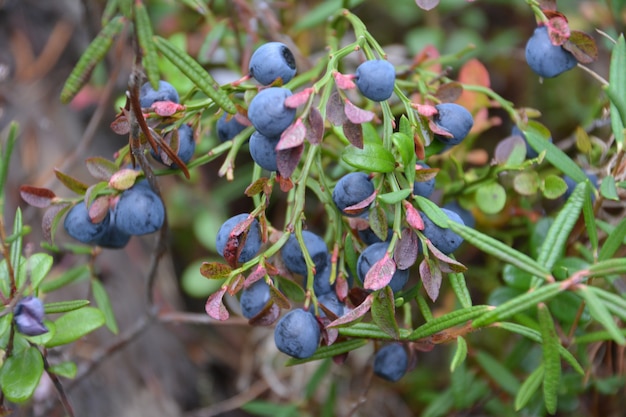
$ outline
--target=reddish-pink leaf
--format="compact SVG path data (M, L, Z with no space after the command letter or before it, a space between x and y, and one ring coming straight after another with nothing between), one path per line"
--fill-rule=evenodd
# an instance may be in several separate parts
M306 134L306 128L302 122L301 118L299 118L283 132L276 146L276 150L279 151L296 148L301 146L304 142Z
M49 207L45 212L42 219L42 226L43 236L48 242L52 242L54 237L54 233L59 222L62 217L70 208L72 204L66 203L56 204Z
M69 189L76 193L81 195L85 193L88 187L86 184L62 172L55 168L54 170L56 178L62 183Z
M24 201L31 205L35 207L42 208L48 207L56 196L54 192L46 188L43 188L26 185L20 186L20 195Z
M442 128L441 128L432 121L434 120L429 120L428 123L430 130L435 134L437 134L446 137L452 137L453 135L449 131Z
M441 85L436 91L435 95L441 102L448 103L452 103L458 100L464 90L461 84L457 82L449 82Z
M419 239L416 233L411 228L404 228L401 232L401 236L396 245L394 252L394 260L396 263L398 269L404 270L409 268L416 262L420 247Z
M387 252L382 258L373 265L367 273L364 279L364 288L373 291L379 290L388 285L396 271L396 264Z
M434 302L437 300L442 281L442 274L438 267L436 263L428 258L426 258L419 264L419 270L423 286L426 292L430 299Z
M180 111L185 111L185 106L169 101L158 101L153 103L151 107L157 115L164 117L169 117Z
M431 117L439 113L436 107L432 105L428 104L411 103L413 104L410 105L417 110L418 114L419 114L425 117Z
M120 115L109 125L115 134L126 136L130 133L130 125L126 116L124 115Z
M564 17L560 16L556 16L549 19L547 25L548 33L551 43L556 46L560 46L569 38L570 34L570 29L567 21Z
M285 99L284 105L289 108L296 108L304 104L308 101L310 97L313 92L313 88L305 88L305 89L290 96Z
M91 157L86 160L86 166L91 175L100 180L104 181L108 181L111 177L118 169L117 165L113 161L100 157Z
M337 277L335 283L335 291L339 300L343 302L346 298L348 294L349 289L348 282L343 273L340 273Z
M446 255L440 251L433 245L431 241L427 239L426 241L429 251L439 262L439 268L444 272L464 272L468 269L464 265L452 258Z
M275 304L270 300L261 311L255 316L249 319L249 324L255 326L269 326L276 322L279 318L281 309Z
M357 87L353 80L356 77L353 75L346 75L336 71L332 73L337 87L342 90L353 89Z
M235 279L230 282L227 289L227 293L232 296L236 295L240 290L244 288L244 284L245 278L242 274L238 274L235 278Z
M337 91L334 91L330 96L326 108L326 117L333 125L337 126L341 126L347 119L344 110L344 103L341 97Z
M580 63L587 64L595 61L598 56L598 50L594 39L584 32L573 30L568 40L563 44L563 48L571 52Z
M205 306L205 310L208 315L212 318L217 320L224 321L228 319L229 315L228 311L224 305L222 301L227 289L226 287L223 287L218 291L209 296L206 302Z
M238 260L245 243L250 226L255 218L249 215L247 218L235 226L230 233L224 248L223 255L227 262L233 268L237 266Z
M278 171L283 179L288 179L298 165L304 149L304 145L302 143L300 146L288 149L282 150L277 151L277 163ZM286 191L282 186L287 184L280 183L281 190Z
M339 332L337 328L327 328L331 321L328 317L323 318L317 317L318 323L321 323L322 326L321 331L322 343L327 346L333 345L339 336Z
M419 7L424 10L428 11L434 8L439 4L439 0L415 0L418 7Z
M326 326L328 327L334 327L350 323L364 316L370 309L372 305L374 298L374 294L369 294L362 303L338 319L333 321Z
M109 212L110 198L109 196L100 196L93 201L89 207L88 214L92 223L99 223L103 221L106 216Z
M322 142L324 133L324 121L318 109L314 107L310 109L307 119L306 139L312 144L318 144Z
M363 149L364 144L363 139L362 126L359 124L355 124L348 120L346 120L343 125L343 131L346 137L351 144L359 149Z
M371 195L364 200L358 203L351 206L346 207L344 210L345 213L353 215L357 215L361 213L370 206L372 202L376 199L377 193L375 190Z
M348 120L355 124L359 124L368 122L372 121L374 117L374 113L367 110L362 109L356 106L347 99L345 99L344 111Z
M486 67L477 59L470 59L462 66L459 72L458 81L464 84L471 84L478 85L486 87L490 87L490 78L489 73ZM465 89L464 94L469 93ZM472 106L466 106L470 108Z
M130 188L134 185L135 181L141 174L141 172L130 168L123 168L112 175L109 181L109 186L114 189L122 191Z
M258 264L256 268L249 274L244 283L244 288L248 288L249 287L256 282L264 278L267 273L266 269L262 264Z
M544 11L544 13L548 11L556 11L557 9L557 4L556 0L539 0L539 4L540 8Z
M293 183L290 178L286 178L281 175L279 170L277 177L276 175L276 178L279 184L279 188L280 188L282 192L286 193L290 191L293 187ZM287 152L289 151L283 151L278 153Z
M420 230L420 231L424 229L424 223L418 211L411 203L407 201L402 201L405 208L406 214L406 218L407 222L412 228L416 230Z
M204 262L201 264L200 271L201 275L209 279L220 279L227 278L233 269L228 265L217 262Z

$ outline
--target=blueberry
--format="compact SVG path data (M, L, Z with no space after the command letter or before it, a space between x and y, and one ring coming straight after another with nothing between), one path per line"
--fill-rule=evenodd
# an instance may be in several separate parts
M110 222L104 234L93 242L102 248L117 249L125 247L128 243L131 237L131 235L125 232L118 227L116 222L117 210L110 210Z
M178 130L178 138L179 144L178 148L177 155L185 164L189 162L193 156L195 151L196 143L193 136L193 130L190 126L186 124L182 124ZM160 154L155 153L153 149L151 149L151 154L157 161L162 163L162 160ZM170 166L173 168L178 168L178 166L174 163Z
M440 128L452 134L452 137L447 137L439 134L435 134L435 138L447 145L457 145L468 135L473 125L473 118L470 112L460 105L453 103L443 103L435 106L438 112L433 118L433 122Z
M527 63L535 73L544 78L551 78L571 69L577 65L577 60L571 53L560 46L554 45L550 42L547 26L540 26L535 29L533 34L526 44L525 55Z
M345 212L346 208L354 205L363 201L374 193L375 189L367 174L360 172L353 172L347 174L340 178L332 192L332 198L335 205L344 215L351 217L355 217L365 211L367 207L362 209L356 213L349 213Z
M302 232L302 237L307 250L315 266L316 273L320 273L329 266L329 261L330 257L328 249L322 237L319 236L312 232L306 230ZM302 250L295 235L291 235L281 250L281 255L287 269L292 272L306 277L308 273Z
M322 304L329 310L334 313L338 317L344 316L345 308L345 304L338 300L336 292L332 291L318 297L318 302ZM324 317L326 316L322 309L320 307L320 316Z
M399 343L393 343L383 347L376 352L374 360L374 374L388 381L395 382L402 378L406 372L408 364L408 355L404 347Z
M424 225L423 235L430 240L433 245L440 251L445 254L449 254L455 251L463 242L463 238L448 228L442 228L433 223L431 219L427 217L424 213L420 212ZM448 209L442 208L442 210L449 220L464 225L462 218L455 212Z
M90 244L95 242L105 234L109 225L110 219L109 213L100 223L93 223L89 217L88 210L84 201L81 201L69 210L64 221L64 227L67 233L73 238L81 242Z
M147 108L151 107L153 103L160 101L170 101L175 103L179 103L179 95L175 88L168 82L160 80L158 90L154 90L149 82L144 83L140 90L140 104L142 108Z
M274 339L277 349L286 354L295 358L302 359L307 358L313 355L317 349L320 339L320 329L316 319L312 314L302 309L294 309L281 318L276 325L274 332Z
M43 324L44 310L44 306L41 300L33 296L27 296L18 302L14 309L13 318L17 331L27 336L37 336L48 332L47 327Z
M433 177L432 179L425 181L415 181L413 188L413 194L419 196L427 198L431 196L434 190L435 186L435 178ZM422 162L419 162L416 164L425 169L430 169L430 166Z
M326 294L333 291L333 287L330 283L331 267L331 260L329 254L326 261L326 265L322 270L317 270L314 276L313 288L316 295L319 296Z
M529 145L526 137L522 131L515 125L514 125L511 131L511 136L519 136L523 138L525 143L526 143L526 158L529 159L536 158L539 154ZM552 137L548 139L551 144L553 141Z
M280 78L283 84L289 82L294 76L296 72L296 65L294 56L290 49L285 44L278 42L270 42L261 46L255 51L251 57L249 65L249 72L258 82L264 85L270 85Z
M395 68L389 61L383 60L368 60L358 66L356 72L355 82L362 95L373 101L380 102L389 99L393 92L395 80Z
M367 247L360 255L357 261L357 276L363 283L366 275L374 264L383 258L389 246L388 242L381 242L379 243L375 243ZM404 287L408 280L410 271L397 269L388 284L394 293L400 291Z
M570 177L566 175L563 178L566 183L567 189L564 196L567 200L571 195L578 184L575 180ZM593 173L585 171L586 176L590 181L593 186L597 189L599 184L597 175ZM594 201L596 196L592 192L592 201Z
M141 185L136 185L121 193L120 199L115 207L116 214L115 219L116 226L122 231L127 234L134 235L141 235L153 233L160 229L163 225L165 218L165 208L163 202L159 197L149 186Z
M370 245L376 243L383 242L374 232L370 227L365 228L367 229L357 230L358 235L362 242L366 244L366 245ZM386 241L389 242L393 233L393 231L390 227L387 232L387 237ZM365 211L358 216L367 220L368 220L369 215L368 211Z
M263 280L259 280L241 292L240 303L243 316L249 319L253 318L262 311L270 300L270 289L268 284Z
M217 122L216 127L218 139L222 142L225 142L232 139L244 130L246 126L242 124L234 117L226 113L224 113Z
M250 138L249 145L249 150L253 160L261 167L269 171L277 171L277 155L276 146L280 138L279 136L275 137L268 137L258 132L254 132Z
M238 260L239 263L244 263L255 257L259 251L262 243L260 225L257 219L254 219L250 225L244 246L241 251ZM226 220L219 229L216 239L216 247L219 254L224 255L224 251L231 232L239 224L248 218L248 213L241 213Z
M474 228L476 223L476 219L471 211L464 208L456 201L452 201L447 203L442 207L455 213L459 215L463 221L464 224L469 227Z
M269 137L273 137L280 136L285 129L291 125L295 118L296 109L285 107L284 100L292 95L291 91L285 88L275 87L271 87L261 90L251 101L248 108L248 117L253 126L262 134Z

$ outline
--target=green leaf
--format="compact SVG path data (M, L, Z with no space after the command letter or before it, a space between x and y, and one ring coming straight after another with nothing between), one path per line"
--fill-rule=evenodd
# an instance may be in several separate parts
M615 201L619 201L620 199L617 193L615 179L612 175L608 175L603 178L600 188L600 192L603 197L607 199Z
M557 395L561 379L561 367L559 351L560 342L555 330L553 320L549 310L545 304L541 303L538 307L539 322L542 339L542 348L544 372L543 387L544 400L546 408L551 415L556 412L558 399Z
M486 214L495 214L500 212L504 207L506 203L506 191L499 183L492 183L481 186L476 192L475 197L475 201L478 207Z
M55 321L56 329L56 334L46 345L48 348L66 344L76 341L85 335L95 330L105 324L105 316L99 309L91 307L86 307L81 309L72 311L65 314Z
M86 278L90 275L90 270L88 265L82 265L77 267L69 269L59 276L49 281L43 282L40 287L40 290L45 293L50 293L56 290L72 283L78 280Z
M532 275L527 272L522 270L517 267L510 264L504 266L502 273L502 277L504 282L509 286L513 288L522 290L526 291L530 288L530 284L532 279Z
M22 256L23 244L22 229L23 231L22 213L20 208L18 207L15 213L15 218L13 224L13 233L17 238L11 243L10 250L10 262L14 272L14 276L17 277L17 288L21 289L25 282L25 274L20 273L24 264L24 257Z
M376 172L387 173L391 172L395 169L396 163L394 156L382 145L375 143L366 141L362 149L352 146L346 146L342 152L341 157L346 163L358 169L368 172Z
M107 23L96 37L82 54L78 62L70 74L63 87L60 97L62 103L69 103L88 81L94 68L106 55L112 44L114 39L122 30L126 21L123 17L117 16Z
M460 304L464 308L468 308L472 306L472 302L470 293L463 273L448 273L448 278L451 286Z
M312 8L305 13L299 16L303 17L296 22L292 29L297 32L313 28L314 27L325 24L328 20L330 16L332 16L343 8L352 8L363 2L365 0L350 0L346 1L342 0L329 0L323 2Z
M88 185L73 177L67 174L66 174L55 168L54 171L56 176L59 181L69 189L79 195L84 195L89 187Z
M311 399L319 388L322 380L330 370L332 364L332 360L326 359L319 366L311 377L306 385L304 396L307 399Z
M0 369L0 386L4 395L7 400L18 403L24 402L32 396L41 378L44 369L43 358L37 348L31 346L23 351L12 355L7 358Z
M421 196L414 196L415 202L416 200L418 206L425 215L438 226L442 228L448 228L450 223L456 223L454 222L449 222L448 218L438 205L431 201L431 200Z
M477 305L471 307L457 310L443 315L433 319L415 329L408 337L409 340L416 340L427 337L439 332L461 324L464 324L483 314L491 308L490 306L482 305Z
M598 297L608 310L620 318L621 320L626 321L626 299L618 295L609 292L601 288L590 286L588 286L587 289Z
M450 365L450 371L453 372L457 369L459 365L460 365L466 360L468 350L467 343L463 337L460 336L456 338L457 343L454 355Z
M31 285L37 289L41 282L46 276L49 272L53 264L53 258L49 254L43 253L36 253L29 257L26 263L26 267L29 271Z
M44 310L46 314L55 314L64 313L80 309L89 305L91 301L87 300L68 300L70 301L65 301L46 303L44 306Z
M515 400L515 410L518 411L525 407L539 388L542 382L544 374L544 368L542 363L534 370L522 384L519 390L516 395Z
M321 359L330 358L355 350L366 345L369 341L362 339L353 339L336 343L329 346L322 346L318 348L314 355L305 359L301 359L289 358L286 362L286 366L291 366Z
M498 321L501 321L536 305L541 302L544 302L554 297L562 291L561 283L555 282L530 291L521 295L502 304L478 318L473 323L473 327L480 327L487 326Z
M382 202L388 204L392 205L402 201L408 197L411 193L411 189L403 189L405 190L400 190L392 192L377 195L377 199Z
M484 351L478 351L476 354L476 359L486 373L505 391L511 395L515 395L518 391L520 387L520 383L514 375L498 360Z
M542 192L545 197L549 199L555 199L563 195L567 190L567 185L565 181L560 177L551 173L544 178L543 183Z
M624 126L626 126L626 75L623 70L626 66L626 41L621 33L614 47L611 56L609 75L609 84L606 90L608 96L611 102L610 111L612 129L615 139L618 144L618 150L623 148L625 137Z
M623 244L624 240L626 237L626 219L622 219L622 220L608 236L601 249L598 255L598 260L601 261L607 260L611 258Z
M136 31L139 44L143 52L143 58L144 68L148 79L153 89L158 90L158 84L160 77L157 62L158 58L155 46L153 40L153 33L151 21L146 8L143 2L135 2L135 19Z
M110 331L114 334L118 334L118 327L115 316L114 311L110 299L106 290L101 282L97 279L92 279L91 281L93 296L97 306L101 310L104 315L105 319L105 324Z
M185 52L175 46L167 40L161 37L157 36L153 38L156 46L161 53L185 75L204 93L223 109L229 113L236 114L237 110L234 104L227 94L219 87L211 75L196 61Z
M305 290L302 286L291 280L280 276L277 277L278 282L278 286L281 292L290 300L294 302L302 302L306 299L306 294Z
M622 258L616 258L614 259L609 259L590 266L589 269L591 275L599 277L600 276L606 276L616 274L626 274L626 259Z
M543 125L536 121L530 120L527 127L523 132L530 146L539 153L546 151L545 159L557 168L577 182L582 182L587 179L586 175L578 165L574 161L555 145L549 141L550 133Z
M77 365L73 362L65 361L67 362L63 362L53 365L48 368L48 371L54 374L67 378L72 379L76 377L77 371Z
M586 302L591 316L603 326L608 331L615 342L621 345L626 344L626 339L615 322L604 302L592 291L586 286L579 286L575 293L579 294Z
M294 404L278 404L273 402L258 400L254 400L240 406L242 410L253 415L265 417L283 417L298 416L298 406Z
M374 323L380 327L380 329L387 333L395 339L399 339L399 328L395 316L395 311L394 296L393 292L389 286L385 286L382 290L379 290L374 298L371 308L371 312Z
M545 278L550 277L550 271L534 260L526 255L495 239L474 229L468 227L455 222L449 222L449 226L454 232L458 234L468 242L484 252L491 255L504 262L509 263L528 273Z
M593 206L593 201L590 193L586 193L582 209L584 218L585 228L590 241L593 253L597 253L598 247L598 235ZM590 183L588 186L591 187Z
M359 322L351 324L349 327L337 327L340 336L352 337L362 339L394 340L394 338L380 329L375 323L365 323ZM400 329L400 340L406 339L409 335L410 331L406 329Z
M527 172L521 172L515 176L513 182L513 186L516 192L522 195L528 196L535 195L540 186L540 177L536 171L529 171Z
M0 201L4 201L5 187L11 158L13 151L14 145L17 139L19 131L19 125L16 121L12 121L9 126L8 131L7 138L5 143L1 150L0 171ZM0 146L2 143L0 140Z

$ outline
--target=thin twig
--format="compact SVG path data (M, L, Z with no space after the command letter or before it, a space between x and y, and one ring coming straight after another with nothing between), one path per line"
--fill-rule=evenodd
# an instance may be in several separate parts
M248 389L223 401L219 402L208 407L190 412L185 415L185 417L212 417L220 415L224 413L238 409L243 405L253 400L269 389L269 384L263 379L260 380L251 385Z
M75 416L73 408L70 402L66 392L61 382L56 374L50 371L50 366L46 354L42 354L44 364L44 368L49 377L53 383L59 395L59 399L64 407L65 411L69 417L73 417Z

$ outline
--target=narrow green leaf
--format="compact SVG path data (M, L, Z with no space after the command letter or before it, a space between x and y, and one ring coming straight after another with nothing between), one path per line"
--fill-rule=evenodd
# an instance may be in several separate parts
M44 281L40 287L40 290L45 293L50 293L56 290L72 283L78 280L89 276L90 272L88 265L82 265L77 267L69 269L59 276L49 281Z
M470 293L466 283L465 277L463 273L449 273L448 276L449 281L454 292L462 307L467 308L472 307L472 302Z
M53 347L70 343L75 341L105 324L105 319L104 315L99 309L91 307L86 307L81 309L72 311L65 314L55 321L56 329L56 334L51 340L46 343L46 347Z
M395 169L396 163L394 156L383 145L376 143L366 141L362 149L352 146L345 147L340 157L348 164L358 169L368 172L377 172L386 173L391 172Z
M418 294L414 297L417 302L420 312L424 318L425 321L428 322L432 321L434 318L428 302L422 294Z
M68 362L63 362L53 365L48 368L48 371L57 375L67 378L72 379L76 377L77 371L77 365L73 362L66 361Z
M411 193L410 189L401 190L377 195L378 200L387 204L391 205L400 202L408 197Z
M36 253L31 255L26 262L26 267L30 276L30 283L34 288L38 288L41 282L46 276L49 272L53 264L53 258L49 254L43 253Z
M513 396L517 393L520 388L520 383L514 375L498 360L484 351L478 351L476 354L476 359L486 373L506 392Z
M613 340L613 336L606 330L588 333L575 337L574 342L575 344L582 345L588 344L605 341L609 341ZM621 329L621 334L626 337L626 329Z
M528 256L493 238L476 230L455 222L449 222L449 227L467 241L484 252L489 254L502 261L513 265L524 271L529 272L530 274L545 278L550 277L550 271Z
M625 137L624 126L626 126L626 75L623 70L626 66L626 41L621 33L614 47L611 56L609 75L609 84L606 90L608 96L611 102L610 111L612 129L619 149L623 148Z
M490 306L482 305L477 305L468 308L457 310L435 318L419 327L414 330L408 337L409 340L416 340L427 337L439 332L461 324L464 324L483 314L491 308Z
M584 182L587 178L585 174L579 166L568 156L554 144L548 140L550 133L543 125L536 121L530 120L527 127L523 132L530 146L539 153L546 151L545 159L557 168L577 182Z
M23 238L22 234L23 226L21 209L19 207L16 209L13 227L13 234L17 238L11 243L10 252L10 259L14 272L15 277L17 277L17 288L21 289L25 282L25 274L20 274L24 263L24 257L22 256L23 244Z
M380 329L387 333L395 339L399 339L399 327L396 321L395 314L394 296L393 292L389 286L385 286L382 290L379 290L374 298L371 308L371 312L374 323L378 325Z
M487 326L498 321L501 321L527 309L537 305L538 303L547 301L561 292L561 283L557 282L537 288L525 293L502 304L478 318L473 323L473 327L480 327Z
M592 286L587 286L587 289L598 297L610 312L611 312L617 316L622 320L626 322L626 299L616 294L607 291L601 288L596 287Z
M598 248L598 235L596 223L595 218L595 214L593 208L593 201L591 197L591 193L587 192L585 195L583 206L582 208L585 227L591 246L593 252L597 254ZM592 184L588 183L587 187L590 188Z
M599 299L597 295L586 286L579 286L576 291L586 302L592 317L597 321L604 326L604 327L611 335L614 341L619 344L622 345L626 344L626 339L615 322L606 306L601 299Z
M115 37L122 31L126 20L121 16L117 16L108 22L83 53L78 62L70 74L63 87L60 97L62 103L69 103L88 81L94 68L99 62L103 60L111 46Z
M553 320L549 310L545 304L541 303L538 307L539 322L542 339L542 348L544 372L543 385L544 402L547 410L551 414L556 413L558 398L558 393L561 377L561 367L559 351L560 342L555 330Z
M190 8L203 16L208 14L208 12L207 5L201 0L180 0Z
M544 374L544 369L543 364L535 369L522 384L519 390L516 395L514 404L516 412L520 410L527 405L530 400L539 388L542 382Z
M597 263L589 267L590 274L597 277L606 276L616 274L626 274L626 258L615 258L613 259L608 259Z
M384 332L374 323L360 323L352 323L349 327L337 327L340 336L351 337L362 339L391 340L396 340L392 336ZM400 329L400 339L403 340L409 336L410 331L406 329Z
M119 0L107 0L106 4L103 10L101 20L101 26L106 26L114 16L117 11L119 5L118 4Z
M44 310L46 314L53 314L64 313L80 309L90 304L90 300L68 300L70 301L65 301L46 303L44 306Z
M23 351L13 354L6 359L0 369L0 386L4 395L7 400L18 403L24 402L32 396L38 384L43 373L44 366L41 354L37 348L31 346Z
M362 339L353 339L336 343L332 345L319 347L315 354L308 358L304 359L299 359L291 358L286 361L286 366L291 366L322 359L329 358L355 350L366 345L369 341Z
M607 199L615 201L619 201L620 199L618 195L616 187L615 179L612 175L608 175L603 178L600 188L600 192L603 197Z
M0 201L4 201L5 188L11 156L13 151L14 145L17 139L19 131L19 124L13 120L9 125L6 143L0 145L3 145L1 151L2 153L0 163Z
M159 75L159 71L157 63L158 58L155 46L153 40L153 32L151 22L146 8L143 2L135 2L135 22L139 44L143 51L143 62L147 77L150 83L155 90L158 90Z
M289 417L293 415L297 415L298 410L298 406L294 404L278 404L274 402L259 400L254 400L240 406L242 410L253 415L264 417Z
M156 46L161 53L184 74L204 93L223 109L229 113L236 114L237 110L233 102L224 91L217 84L211 75L196 61L185 52L175 46L167 40L157 36L153 38Z
M101 310L104 315L105 319L105 324L110 331L114 334L118 334L118 327L115 316L113 308L111 304L110 298L106 290L101 282L97 279L92 279L91 282L93 295L97 306Z
M415 145L412 137L404 133L400 132L392 133L392 141L398 152L401 158L404 165L408 165L415 160ZM411 168L414 169L414 162Z
M434 223L438 226L444 228L448 228L450 223L455 223L453 222L449 222L448 218L438 205L431 201L431 200L421 196L415 196L414 198L418 206L423 213Z
M457 343L454 355L450 365L450 371L453 372L458 368L458 366L462 364L466 359L468 350L467 343L463 337L459 336L457 339Z
M604 261L610 259L617 251L623 244L624 240L626 236L626 219L622 219L622 220L609 235L603 245L598 255L598 261Z
M304 396L307 399L311 399L315 393L318 389L322 380L330 370L332 364L332 360L326 359L319 366L311 377L306 385Z

